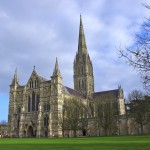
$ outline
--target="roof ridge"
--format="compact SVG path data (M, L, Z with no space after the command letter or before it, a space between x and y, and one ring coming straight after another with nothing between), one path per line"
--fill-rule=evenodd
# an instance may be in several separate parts
M93 94L98 93L104 92L115 91L119 89L115 89L111 90L107 90L105 91L93 92L95 93Z

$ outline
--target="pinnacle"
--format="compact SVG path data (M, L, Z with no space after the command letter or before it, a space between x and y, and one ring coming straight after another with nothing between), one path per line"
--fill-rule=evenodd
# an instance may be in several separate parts
M56 56L56 61L54 71L53 72L53 76L61 76L60 70L59 69L57 57Z
M11 85L19 84L19 82L17 73L17 69L16 67L13 80Z
M82 21L82 17L80 14L80 24L79 33L78 46L78 52L81 53L87 53L87 49L86 44L84 32Z

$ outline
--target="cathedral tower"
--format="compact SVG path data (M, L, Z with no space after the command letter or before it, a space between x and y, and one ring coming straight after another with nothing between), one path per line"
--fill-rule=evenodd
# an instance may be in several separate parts
M56 57L56 61L54 69L53 74L51 77L51 102L50 106L51 104L50 120L50 137L62 137L62 129L60 125L59 126L60 121L62 118L63 103L62 92L62 78L59 68L57 59Z
M78 47L78 51L75 57L74 64L74 89L79 91L84 94L87 98L90 98L94 92L94 85L93 68L92 63L89 56L87 49L85 38L83 27L81 15L80 17L80 23L79 32Z
M17 99L17 89L19 86L19 82L17 73L17 69L16 68L15 72L12 82L10 86L10 96L9 107L8 122L8 132L11 136L13 135L17 135L16 131L14 129L17 125L17 118L13 117L15 116L13 115L17 113L17 101L16 103Z

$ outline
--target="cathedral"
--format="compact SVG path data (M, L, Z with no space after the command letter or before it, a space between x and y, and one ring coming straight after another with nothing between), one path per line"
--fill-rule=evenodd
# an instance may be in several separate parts
M93 67L92 62L88 53L82 22L82 18L80 17L79 35L78 42L78 50L75 56L73 65L74 73L74 89L66 86L62 85L62 77L57 58L56 57L56 61L53 72L50 79L46 79L39 75L36 71L35 66L29 79L25 85L21 85L20 86L16 69L10 88L9 112L8 117L8 134L12 137L63 137L62 129L57 122L62 114L64 99L68 97L80 98L86 101L89 101L95 98L100 97L103 95L112 94L117 102L117 108L120 116L125 116L125 103L123 94L123 90L120 85L117 89L113 89L109 91L94 92L94 82ZM98 133L89 125L88 134L95 136Z

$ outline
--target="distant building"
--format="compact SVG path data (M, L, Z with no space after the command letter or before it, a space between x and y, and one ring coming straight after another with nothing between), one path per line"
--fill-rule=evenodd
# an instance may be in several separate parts
M94 89L94 83L93 68L91 60L89 55L87 49L83 27L82 23L82 19L80 17L80 24L78 46L78 50L75 57L74 62L74 89L62 85L62 78L58 64L57 58L55 65L53 73L51 76L51 79L46 79L42 77L38 74L34 68L28 81L25 86L20 86L16 69L13 80L10 86L10 99L9 104L8 127L8 134L12 137L56 137L62 137L62 130L58 123L59 117L62 113L64 99L73 97L76 98L80 97L82 99L87 102L92 99L106 95L111 93L117 101L117 105L116 109L118 109L118 114L122 121L120 124L123 124L119 128L121 134L127 134L127 124L125 114L125 102L123 94L123 90L120 85L117 89L114 89L109 91L95 92ZM97 130L91 127L93 123L94 125L94 121L90 118L89 123L88 134L93 136L97 135Z

